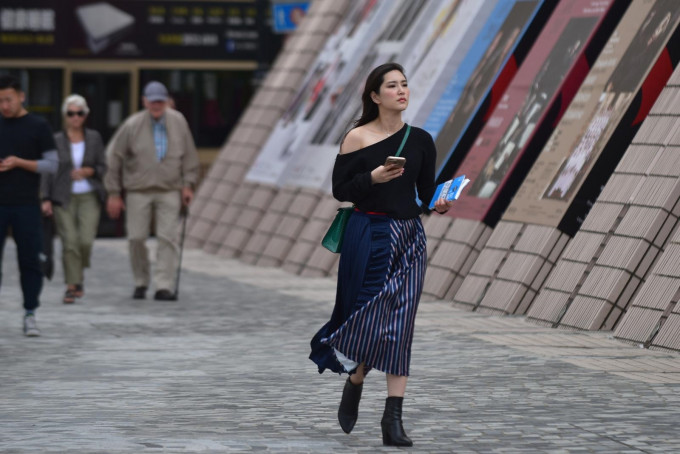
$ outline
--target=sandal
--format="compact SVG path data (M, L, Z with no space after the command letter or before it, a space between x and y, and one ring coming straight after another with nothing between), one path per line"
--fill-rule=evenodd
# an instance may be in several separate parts
M75 301L76 295L74 290L68 289L67 289L64 295L63 299L63 303L66 304L71 304L75 303Z
M82 284L76 284L75 286L75 290L73 291L76 298L82 298L84 295L84 288Z

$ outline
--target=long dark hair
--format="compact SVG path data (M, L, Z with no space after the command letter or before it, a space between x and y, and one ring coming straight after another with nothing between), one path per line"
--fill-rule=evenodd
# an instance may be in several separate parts
M372 92L379 94L380 87L384 81L384 75L389 72L397 70L405 75L403 67L397 63L391 62L379 66L373 69L368 76L366 82L362 97L363 110L361 116L354 124L355 128L366 124L377 118L379 114L378 106L371 97Z

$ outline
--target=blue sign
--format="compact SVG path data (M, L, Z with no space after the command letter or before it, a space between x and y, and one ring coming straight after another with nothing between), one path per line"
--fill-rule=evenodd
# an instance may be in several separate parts
M306 13L309 6L309 2L288 2L284 3L275 3L272 5L273 15L273 24L274 32L281 33L291 32L295 30Z

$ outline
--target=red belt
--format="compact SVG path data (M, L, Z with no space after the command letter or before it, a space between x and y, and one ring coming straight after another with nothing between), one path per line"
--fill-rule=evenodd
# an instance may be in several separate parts
M375 215L387 215L387 213L385 212L366 211L359 210L359 209L355 207L354 210L358 212L361 212L366 214Z

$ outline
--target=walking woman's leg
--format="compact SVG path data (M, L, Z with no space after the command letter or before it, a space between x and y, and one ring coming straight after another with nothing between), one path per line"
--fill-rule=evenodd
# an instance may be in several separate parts
M364 363L361 363L356 369L354 374L350 375L349 379L353 384L358 385L362 384L365 378L364 371Z
M391 374L386 374L387 381L387 385L388 397L404 397L408 377L404 376L400 376Z
M78 242L77 211L77 203L71 203L66 207L54 205L54 216L58 234L61 240L62 246L62 258L65 282L70 290L75 289L75 284L79 283L81 263L81 257Z
M413 444L409 437L405 434L402 421L402 404L407 382L407 377L387 374L387 380L388 396L386 400L385 408L381 424L384 445L397 446L412 446Z
M62 260L64 273L64 277L67 287L62 300L63 304L71 304L75 302L76 296L76 286L80 281L81 256L78 246L78 234L76 213L77 209L77 201L71 200L67 207L55 205L53 209L57 232L61 240L62 246Z
M92 249L96 236L100 218L100 203L95 192L90 192L79 196L77 216L79 232L79 246L81 261L79 272L80 279L78 283L81 287L79 293L82 298L82 286L84 282L84 269L90 267Z

